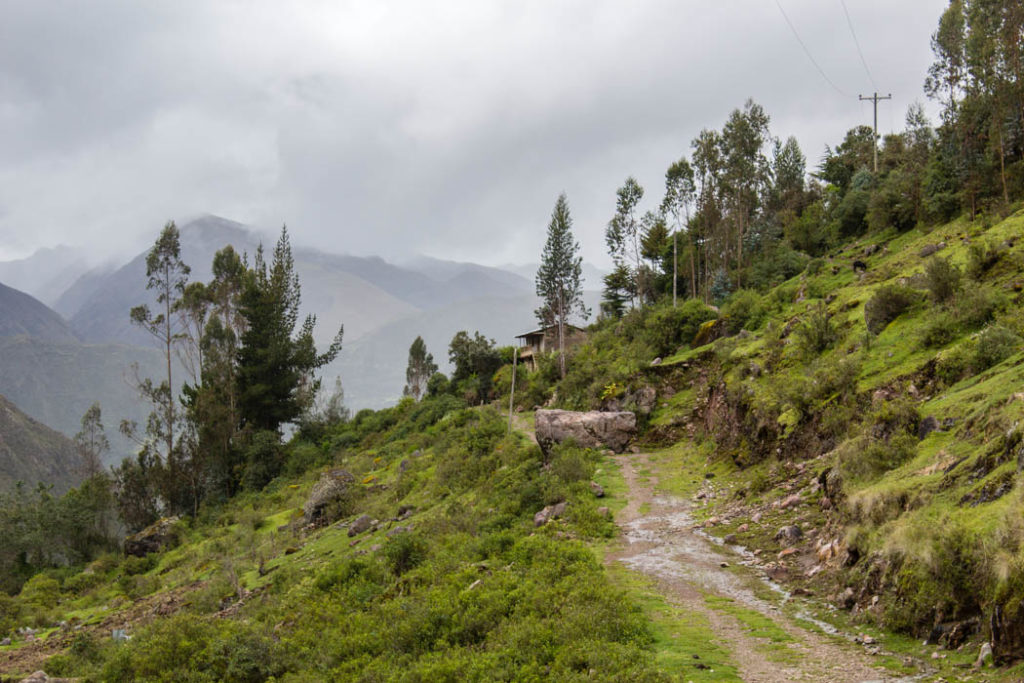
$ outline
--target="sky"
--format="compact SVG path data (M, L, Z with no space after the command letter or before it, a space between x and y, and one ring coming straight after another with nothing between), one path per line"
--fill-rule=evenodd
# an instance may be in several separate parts
M854 125L871 124L872 106L857 95L892 92L892 100L879 103L879 133L902 129L907 105L920 100L935 120L938 109L924 98L922 84L932 58L929 43L945 0L637 0L295 1L124 0L0 0L0 261L24 257L38 248L70 244L93 260L125 257L149 246L165 222L210 213L272 230L286 223L295 243L331 251L401 260L417 254L496 265L538 261L552 207L559 193L566 192L584 258L605 264L603 231L614 210L615 190L631 174L646 188L644 208L655 208L663 194L664 172L702 128L721 128L729 113L752 97L770 114L772 135L797 137L812 171L826 149Z

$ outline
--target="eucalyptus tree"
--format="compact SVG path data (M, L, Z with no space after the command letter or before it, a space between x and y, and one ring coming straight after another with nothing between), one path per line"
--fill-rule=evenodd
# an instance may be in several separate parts
M631 268L633 287L630 296L632 304L636 305L639 292L643 285L641 281L641 257L639 223L636 214L639 203L645 192L633 176L629 176L624 183L617 191L616 213L607 225L605 235L606 243L616 267Z
M417 336L410 347L406 373L406 384L403 391L403 396L410 396L417 401L426 394L427 380L439 369L432 356L428 351L424 341L421 336Z
M690 208L697 197L693 168L687 159L684 157L670 165L665 175L665 193L661 206L662 213L672 216L674 224L672 235L673 249L673 306L676 307L678 284L678 231L686 224L690 258L690 296L697 296L697 272L696 257L692 231L689 226Z

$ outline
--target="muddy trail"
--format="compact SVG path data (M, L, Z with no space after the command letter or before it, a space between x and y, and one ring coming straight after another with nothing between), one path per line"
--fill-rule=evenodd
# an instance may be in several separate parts
M656 494L657 479L650 472L650 462L646 454L617 456L628 488L628 505L616 516L622 532L620 548L606 557L609 563L618 562L655 580L658 589L669 602L685 610L705 615L720 643L728 649L741 678L751 683L784 683L788 681L854 682L899 680L877 667L863 647L809 630L779 611L777 607L757 597L742 576L725 565L733 565L742 558L728 556L711 541L695 531L689 501ZM744 610L751 610L767 618L793 639L771 644L767 638L755 637L741 621L727 611L713 608L709 602L724 598Z

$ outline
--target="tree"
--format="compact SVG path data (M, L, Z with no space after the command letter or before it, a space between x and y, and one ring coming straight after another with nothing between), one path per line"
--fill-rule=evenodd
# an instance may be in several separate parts
M410 348L406 373L406 385L403 391L403 396L410 396L417 401L426 394L427 383L430 377L438 370L438 366L434 362L432 354L428 353L424 341L421 336L417 336Z
M639 242L639 225L636 216L637 207L645 192L633 176L629 176L624 183L617 191L616 212L606 227L606 243L616 267L623 266L629 268L628 262L632 261L633 287L630 297L635 306L638 293L642 286L640 280L641 252Z
M684 216L687 229L687 236L689 244L691 277L690 296L697 297L697 269L693 233L689 226L690 208L696 197L696 188L694 182L694 171L688 160L684 157L673 163L666 172L665 183L665 195L661 205L662 213L672 215L674 222L674 228L672 232L673 256L673 307L677 305L678 257L678 231L684 226Z
M494 374L502 364L501 356L493 339L488 339L477 331L472 337L465 331L459 331L452 339L449 346L449 360L454 366L451 383L469 383L475 379L478 398L482 400L490 394Z
M560 372L562 377L566 376L565 355L565 330L569 317L575 313L586 319L591 312L584 305L582 293L582 259L579 255L579 245L572 235L572 222L566 196L563 192L556 201L547 230L547 235L535 281L537 296L541 298L543 304L535 312L542 326L556 324L558 333Z
M299 326L300 288L286 228L282 228L269 269L263 257L262 246L258 249L253 267L246 275L240 298L239 312L245 321L246 327L241 336L237 368L239 416L241 425L252 430L278 431L281 425L298 418L313 399L320 384L314 372L331 361L340 353L343 330L339 329L330 346L322 355L317 353L313 336L316 318L311 315Z
M110 445L105 433L102 418L100 404L97 402L92 404L83 415L81 419L81 430L75 435L74 440L82 460L81 466L86 478L91 478L102 474L104 470L102 461L103 455L110 451Z
M157 293L157 303L162 310L154 314L146 304L132 308L130 314L131 321L151 334L163 345L166 364L166 379L157 385L146 379L139 383L140 393L154 405L157 420L150 419L149 423L154 429L147 428L147 435L152 439L162 439L165 445L165 457L170 457L175 448L175 430L179 419L174 398L172 363L175 345L182 337L182 329L172 316L184 294L190 269L180 258L180 234L174 222L170 221L165 226L146 258L147 276L147 289ZM130 424L122 423L122 431L130 431Z

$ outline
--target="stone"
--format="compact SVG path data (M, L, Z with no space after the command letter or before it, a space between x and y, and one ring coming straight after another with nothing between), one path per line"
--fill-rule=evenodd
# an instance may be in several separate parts
M661 365L662 361L663 362L661 357L656 357L655 359L651 361L650 365L652 366L656 366Z
M373 521L370 516L366 514L362 514L350 524L348 531L348 536L352 537L364 532L371 528Z
M629 397L636 406L637 412L645 415L649 415L655 407L657 400L657 392L655 388L650 386L644 386L629 395Z
M771 580L777 582L781 582L786 581L789 577L789 571L786 566L780 563L772 562L765 566L764 570L767 577Z
M936 253L939 249L938 245L934 244L929 244L922 247L919 251L919 256L922 258L926 258Z
M737 538L735 534L731 533L726 535L725 535L723 539L723 543L730 545L735 545L737 542Z
M918 427L918 436L919 440L922 440L928 436L931 432L940 430L940 422L933 416L928 416L921 421Z
M743 523L738 526L736 530L737 533L744 533L748 531L749 529L749 524L747 523Z
M778 559L784 559L784 558L797 553L797 549L793 547L788 548L784 549L778 553Z
M349 487L355 480L355 476L343 469L332 469L322 474L313 487L307 500L303 506L305 524L323 524L332 522L332 519L327 519L325 512L330 505L346 495Z
M390 538L398 535L403 533L407 533L412 530L412 526L397 526L387 532L385 535Z
M1007 606L998 604L994 607L990 621L991 647L994 662L1000 664L1024 658L1024 600L1016 605L1016 609L1012 615L1007 614Z
M591 481L589 486L593 494L598 498L604 498L605 494L604 488L595 481Z
M794 544L803 538L803 532L797 525L787 525L779 529L775 535L774 539L785 545L790 545Z
M399 473L403 473L407 471L411 465L410 461L407 459L403 459L399 465Z
M564 501L554 505L550 505L545 507L534 515L534 525L537 527L542 526L551 520L559 518L564 514L568 503Z
M397 519L402 520L406 519L412 515L415 510L415 506L409 505L400 505L397 511Z
M987 642L981 646L978 657L974 665L976 668L980 668L984 666L989 666L993 664L994 660L994 655L992 645Z
M760 512L755 512L751 517L751 522L755 523L759 523L761 521L762 517L762 513Z
M843 609L850 610L856 603L856 598L854 590L850 587L848 587L841 593L840 593L836 600L836 605Z
M801 501L800 494L793 494L783 499L780 503L780 507L783 509L788 509L788 508L797 506Z
M610 518L611 514L610 513L610 509L606 506L602 506L596 509L599 516L603 518Z
M143 530L125 539L124 544L124 551L127 556L145 557L148 553L155 553L171 546L177 542L177 535L174 527L179 520L177 516L162 518Z
M629 411L609 412L590 411L580 412L557 410L538 410L535 414L535 429L537 442L546 456L553 445L572 439L578 446L597 449L607 447L617 453L623 453L637 430L637 419L635 414Z

